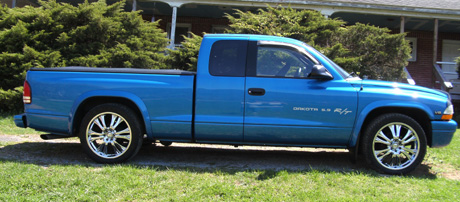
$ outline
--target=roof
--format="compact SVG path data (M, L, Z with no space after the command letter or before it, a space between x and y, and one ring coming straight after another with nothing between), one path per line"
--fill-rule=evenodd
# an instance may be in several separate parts
M323 2L349 3L358 4L364 4L384 6L397 7L417 8L428 9L435 9L456 10L460 11L460 4L459 0L323 0Z
M459 19L460 17L460 5L459 0L314 0L310 1L306 0L233 0L232 3L240 2L241 3L250 3L259 5L268 4L281 4L292 5L294 8L311 7L318 10L325 9L331 9L337 11L356 11L360 10L364 12L373 12L377 10L389 12L398 15L404 15L408 13L418 13L419 17L424 14L429 14L431 18L445 17ZM210 1L208 0L191 0L194 1Z

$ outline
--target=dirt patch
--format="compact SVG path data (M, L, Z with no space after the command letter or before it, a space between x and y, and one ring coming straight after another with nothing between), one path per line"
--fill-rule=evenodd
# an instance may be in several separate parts
M451 165L442 163L437 163L432 165L433 169L431 170L436 170L442 177L453 180L459 180L460 182L460 170L455 169L455 167Z
M194 144L175 143L171 146L165 147L159 144L143 146L137 156L128 163L136 165L157 166L172 168L215 169L231 171L258 170L276 170L303 171L312 169L319 170L345 172L371 172L361 161L354 165L350 160L348 150L340 149L320 149L304 148L270 147L242 146L236 147L224 145ZM103 165L95 163L84 154L78 139L74 138L69 139L43 140L37 135L0 135L0 140L5 146L0 147L0 159L11 161L16 161L39 164L44 166L54 164L67 164L90 165L98 168ZM438 172L433 171L433 166L424 162L410 176L435 178L441 176L449 179L460 180L460 172L452 167ZM436 165L444 168L446 165Z

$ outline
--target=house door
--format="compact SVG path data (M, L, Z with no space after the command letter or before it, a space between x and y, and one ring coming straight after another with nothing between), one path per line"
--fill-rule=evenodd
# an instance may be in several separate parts
M442 61L445 62L455 62L455 59L460 56L460 41L456 40L443 40L442 57ZM458 75L456 71L457 65L455 64L443 64L442 67L444 74L448 80L457 79Z

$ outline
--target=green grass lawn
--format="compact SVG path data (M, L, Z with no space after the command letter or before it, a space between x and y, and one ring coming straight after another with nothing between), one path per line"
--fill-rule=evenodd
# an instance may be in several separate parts
M428 161L433 160L435 164L439 162L442 163L446 163L451 165L455 167L455 169L460 171L460 130L457 130L454 136L452 141L448 146L440 148L429 148L427 154L426 160Z
M96 164L84 165L45 165L33 163L25 163L20 158L16 161L0 161L0 201L126 201L460 201L460 181L445 178L440 175L422 176L393 176L381 175L369 170L344 172L311 170L307 168L303 171L243 170L184 168L173 168L154 166L145 166L125 164L121 165L109 165L101 166ZM460 174L460 129L449 146L442 148L429 149L426 160L431 164L439 166L442 172L443 166L451 166ZM32 130L18 129L14 127L11 116L0 116L0 134L37 134ZM16 143L2 143L0 146Z
M28 134L38 134L38 132L32 129L28 128L25 128L27 129L17 127L14 123L13 115L1 114L0 115L0 134L9 134L13 135Z
M203 201L218 200L233 201L237 200L254 201L359 201L427 201L440 200L445 201L458 200L460 196L460 182L452 180L393 176L382 176L365 173L344 173L340 172L312 171L291 172L287 171L248 171L202 170L172 169L153 167L141 167L129 165L120 165L97 167L56 165L45 167L36 165L13 162L0 162L1 171L0 178L0 201L20 201L29 200L50 201L63 200L94 201L119 200L124 201L141 200L164 201Z

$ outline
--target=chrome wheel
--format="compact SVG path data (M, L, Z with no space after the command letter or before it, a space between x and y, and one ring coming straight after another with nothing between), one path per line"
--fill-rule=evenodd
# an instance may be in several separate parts
M117 158L121 156L130 148L132 141L132 131L130 126L128 122L120 115L116 113L110 112L105 112L97 115L90 121L86 130L86 137L87 143L92 152L98 156L106 159L110 159Z
M425 131L417 121L408 115L397 113L388 113L386 114L382 114L369 121L362 134L360 148L365 159L369 166L380 173L393 174L406 174L414 170L417 166L421 164L426 153L427 143Z
M387 169L394 170L401 170L406 168L413 164L416 160L420 152L420 142L419 137L416 131L410 126L404 123L400 122L394 122L385 125L379 129L375 136L373 140L372 146L372 150L375 158L379 164Z

